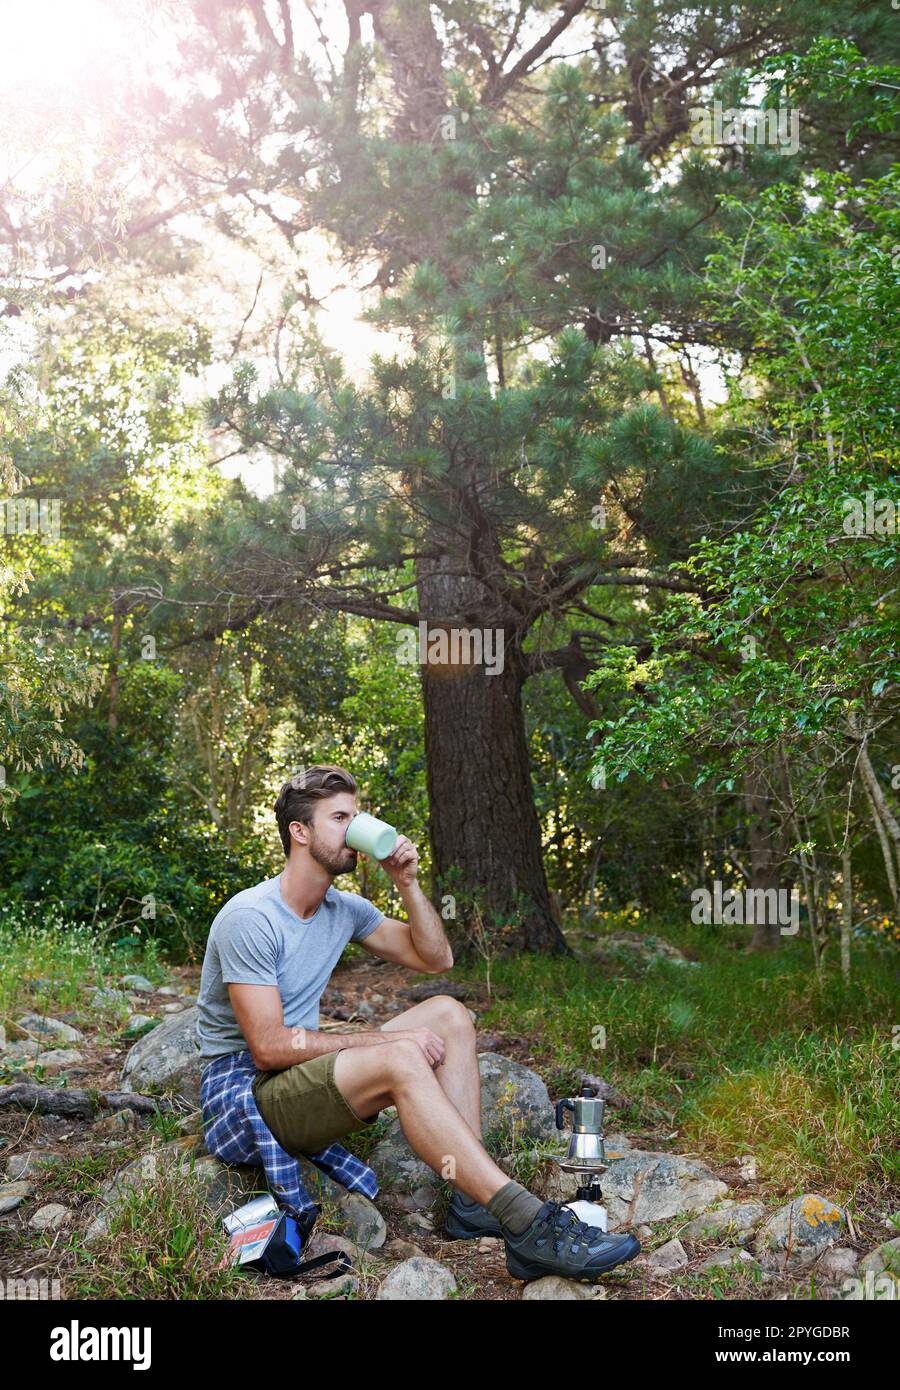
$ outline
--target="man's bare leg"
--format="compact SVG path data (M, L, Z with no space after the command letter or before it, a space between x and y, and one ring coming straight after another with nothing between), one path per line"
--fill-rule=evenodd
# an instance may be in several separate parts
M444 1062L433 1069L433 1073L448 1098L467 1122L475 1137L481 1141L481 1089L476 1046L476 1032L467 1009L458 1001L444 995L426 1000L381 1025L381 1032L429 1027L443 1039L446 1049Z
M339 1050L335 1061L334 1080L356 1113L364 1116L392 1104L396 1105L402 1130L412 1150L439 1175L483 1206L511 1179L495 1164L462 1114L446 1094L417 1042L401 1038L393 1042Z

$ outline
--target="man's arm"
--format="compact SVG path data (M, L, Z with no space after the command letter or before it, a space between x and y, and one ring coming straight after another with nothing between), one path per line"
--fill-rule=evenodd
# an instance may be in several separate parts
M386 919L372 932L359 942L362 947L386 960L407 965L415 970L435 974L453 968L454 959L441 919L426 896L417 880L418 853L407 837L401 836L393 854L381 864L392 879L410 919L407 924L393 919Z
M382 1032L326 1033L300 1027L289 1028L284 1025L282 999L276 986L228 983L229 996L238 1025L249 1047L256 1065L261 1070L279 1070L341 1048L385 1043L393 1039Z

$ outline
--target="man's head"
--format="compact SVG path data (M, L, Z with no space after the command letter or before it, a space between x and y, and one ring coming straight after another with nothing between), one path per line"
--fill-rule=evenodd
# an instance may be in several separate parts
M283 786L275 804L275 813L286 858L290 859L291 853L306 853L333 876L351 871L357 864L357 852L345 845L346 824L357 814L357 782L347 770L334 765L318 765L307 769L288 780Z

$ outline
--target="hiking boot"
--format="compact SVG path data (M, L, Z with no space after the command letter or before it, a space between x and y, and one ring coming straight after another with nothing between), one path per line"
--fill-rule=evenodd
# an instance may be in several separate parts
M444 1235L449 1239L472 1239L485 1236L502 1237L503 1231L497 1219L483 1206L471 1201L455 1189L449 1205L443 1229Z
M544 1203L530 1225L519 1236L504 1230L507 1270L513 1277L524 1280L534 1280L551 1274L581 1282L595 1282L604 1273L621 1263L635 1257L641 1250L640 1241L632 1234L611 1235L581 1221L571 1209L557 1200Z

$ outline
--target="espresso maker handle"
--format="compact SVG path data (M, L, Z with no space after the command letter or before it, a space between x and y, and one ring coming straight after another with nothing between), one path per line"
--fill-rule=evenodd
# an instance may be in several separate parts
M575 1111L575 1107L571 1099L565 1098L557 1101L555 1109L556 1125L557 1130L564 1130L563 1119L563 1112L567 1109L571 1110L574 1118Z

